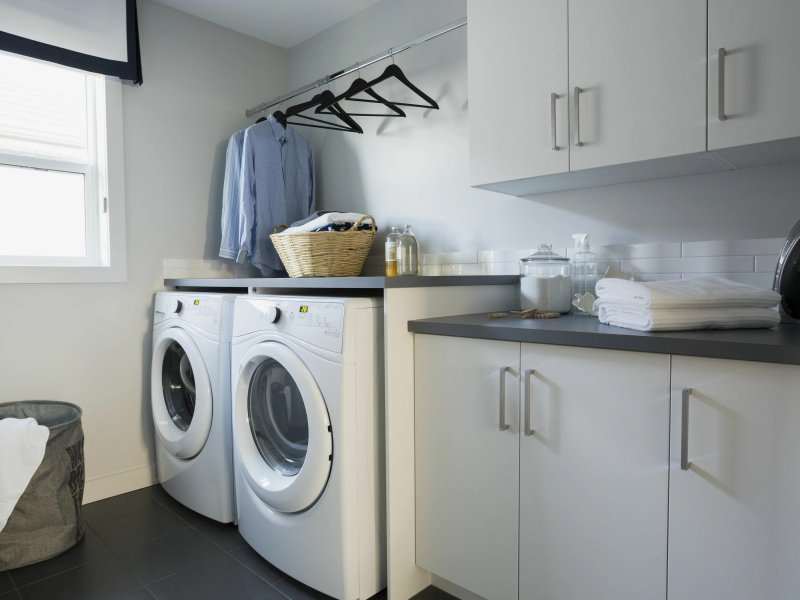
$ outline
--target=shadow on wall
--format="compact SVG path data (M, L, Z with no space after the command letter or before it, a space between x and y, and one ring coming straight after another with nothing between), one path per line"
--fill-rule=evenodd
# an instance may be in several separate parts
M156 462L155 451L155 435L151 404L151 384L153 329L153 318L155 303L155 293L149 305L148 328L143 338L142 345L142 383L141 424L142 438L147 448L148 460L147 465L155 469Z
M206 242L203 256L207 259L218 260L221 237L222 196L227 147L228 141L224 140L218 143L214 149L213 169L210 179L207 214L206 235Z

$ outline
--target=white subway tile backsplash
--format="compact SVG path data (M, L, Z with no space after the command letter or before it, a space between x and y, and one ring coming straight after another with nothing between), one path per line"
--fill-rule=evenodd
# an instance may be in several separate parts
M757 255L755 258L755 271L758 273L774 273L776 269L778 261L778 255Z
M609 268L615 271L620 271L621 269L620 260L597 260L597 270L598 276L602 277L606 272Z
M488 275L519 275L519 262L492 262L490 263L482 263L482 273Z
M681 256L681 242L675 242L673 243L655 243L620 245L610 245L600 246L592 249L598 259L668 258ZM573 258L577 250L571 247L568 251L569 258Z
M621 261L621 270L634 274L645 273L739 273L754 273L754 256L724 256L722 257L663 258L626 259Z
M478 262L483 263L506 263L515 262L536 252L536 249L523 249L521 250L490 250L478 252Z
M784 238L763 238L748 240L730 240L695 242L683 242L683 257L689 257L746 256L765 255L779 252L784 241Z
M470 264L478 262L478 252L453 252L451 253L424 254L422 258L422 265L428 265Z

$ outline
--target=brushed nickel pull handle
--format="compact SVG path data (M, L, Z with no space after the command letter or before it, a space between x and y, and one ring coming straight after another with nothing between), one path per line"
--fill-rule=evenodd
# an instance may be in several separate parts
M527 436L532 436L535 432L531 425L531 378L535 373L535 369L530 369L525 371L524 375L525 381L524 419L524 434Z
M725 112L725 60L727 53L726 48L718 48L718 117L719 121L724 121L728 118Z
M583 147L584 143L581 141L580 130L580 104L579 97L583 90L579 87L575 85L574 90L575 116L576 132L576 147Z
M557 123L556 106L556 102L559 97L559 95L555 93L551 93L550 97L551 107L551 126L552 146L552 150L557 151L561 150L557 144Z
M680 466L681 470L688 471L691 465L688 458L689 414L689 403L692 392L692 388L684 388L682 391L682 404L681 427L681 437Z
M506 377L506 373L510 371L512 367L502 367L499 372L500 381L499 390L499 430L502 431L508 430L510 426L506 421L506 385L505 381Z

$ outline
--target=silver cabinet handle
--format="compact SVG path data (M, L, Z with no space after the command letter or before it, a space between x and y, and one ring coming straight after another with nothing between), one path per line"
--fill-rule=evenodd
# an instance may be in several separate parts
M727 53L726 48L718 48L718 117L719 121L724 121L728 119L725 113L725 60Z
M531 377L535 374L535 370L529 369L524 372L525 384L524 415L524 434L529 437L535 433L531 426Z
M579 87L575 85L574 90L575 116L576 136L576 147L583 147L584 143L581 141L580 132L580 109L579 96L583 90Z
M556 106L556 102L559 97L559 95L555 93L551 93L550 97L551 109L551 119L552 141L552 150L557 151L561 150L557 144L557 125Z
M688 458L689 414L689 403L692 392L692 388L684 388L682 391L682 404L681 427L681 437L680 466L681 470L688 471L691 465Z
M510 371L512 367L504 367L500 369L499 375L500 379L499 392L499 430L502 431L508 430L510 426L506 421L506 385L505 381L506 377L506 373Z

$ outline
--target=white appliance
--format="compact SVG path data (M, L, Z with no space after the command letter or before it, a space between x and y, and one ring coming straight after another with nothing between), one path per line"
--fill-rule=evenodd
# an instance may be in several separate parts
M151 399L155 430L158 478L164 489L179 502L198 513L224 523L234 522L233 476L230 387L230 345L234 295L208 293L158 292L155 298L151 384Z
M283 572L317 590L340 600L368 599L386 586L382 376L382 300L367 298L252 296L236 298L232 344L232 383L235 480L239 532L255 551Z

